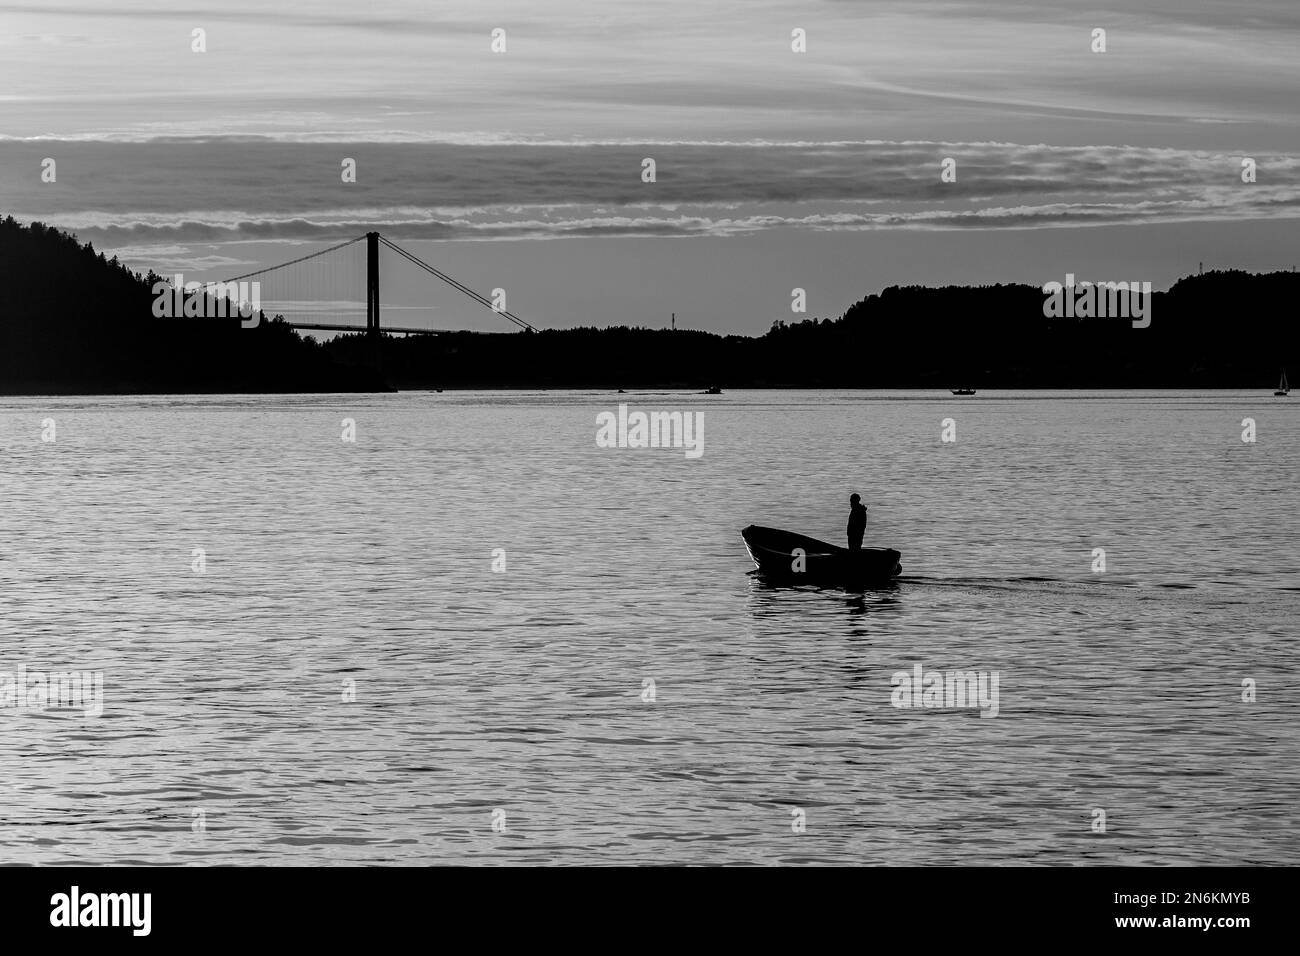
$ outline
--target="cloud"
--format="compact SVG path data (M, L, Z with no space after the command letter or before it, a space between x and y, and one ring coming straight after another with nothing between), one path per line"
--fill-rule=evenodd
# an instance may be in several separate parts
M676 215L628 214L579 215L493 220L400 215L358 219L335 213L317 220L303 218L259 219L230 216L162 222L142 217L112 224L102 221L65 223L82 238L113 249L125 243L134 257L152 254L149 242L171 243L222 243L237 237L241 240L312 242L335 241L378 229L394 240L441 240L486 241L576 238L733 236L775 230L853 231L895 229L928 230L1072 227L1124 224L1257 220L1300 218L1300 188L1260 187L1243 196L1232 190L1213 191L1198 199L1138 200L1127 202L1065 202L985 206L967 209L919 209L876 211L841 210L795 215L757 210L745 215L680 214ZM189 260L169 250L164 261L192 268L223 263L215 256Z
M1125 146L1059 146L989 142L862 141L785 144L657 143L536 145L234 143L223 141L148 144L0 142L0 191L15 216L62 225L103 246L343 239L377 228L391 235L435 239L537 239L587 235L712 235L785 228L952 228L1293 217L1300 186L1300 157L1257 152L1258 183L1241 182L1242 156L1218 152ZM59 158L58 187L31 189L25 185L46 155ZM341 157L356 158L359 182L344 185L339 174ZM656 158L657 182L642 182L642 159ZM940 163L955 159L957 182L941 182Z
M296 28L318 28L368 31L386 35L403 35L418 34L443 35L450 32L482 32L482 21L471 18L458 19L425 15L400 17L368 11L368 16L359 17L352 13L334 13L312 6L299 11L285 8L270 10L263 4L241 7L233 4L218 6L181 6L168 3L107 6L103 4L59 4L51 2L38 4L5 3L3 10L10 14L27 14L44 18L67 17L81 22L97 20L156 21L161 19L200 24L206 22L257 24L263 29L273 26Z
M1281 137L1294 129L1300 63L1293 54L1300 31L1300 7L1292 0L1101 0L1081 8L1072 0L881 0L790 5L786 0L658 0L654 4L456 0L392 0L362 13L303 0L181 4L140 0L127 4L29 2L5 5L8 41L0 61L0 86L17 106L6 113L6 132L30 135L168 135L204 126L204 118L225 112L231 122L205 130L214 134L262 134L271 115L284 132L301 136L328 128L344 140L368 133L380 140L386 127L378 103L409 119L413 136L451 130L518 130L533 137L558 130L611 139L631 130L683 135L713 130L717 139L849 136L865 127L892 137L943 130L966 121L1017 138L1034 118L1105 123L1102 139L1113 141L1142 119L1174 126L1201 119L1240 120ZM191 54L188 30L208 23L209 53ZM498 25L509 31L509 54L490 53L489 32ZM1109 30L1109 53L1090 53L1090 30L1098 25ZM45 42L74 25L94 46ZM796 24L808 31L808 53L790 51L790 29ZM323 126L291 119L298 110L333 117Z
M217 254L196 255L185 245L167 245L150 243L142 246L125 246L115 245L112 252L126 263L145 261L153 268L167 272L182 271L201 272L211 271L225 272L232 271L240 267L258 265L257 261Z

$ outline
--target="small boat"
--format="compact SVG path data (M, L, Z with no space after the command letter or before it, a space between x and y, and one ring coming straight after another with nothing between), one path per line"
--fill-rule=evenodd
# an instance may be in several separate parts
M869 548L853 551L796 533L751 525L740 531L746 547L760 574L766 579L786 583L830 584L839 586L886 582L901 574L900 552L890 549Z
M952 389L951 391L953 395L964 396L968 396L976 394L976 390L973 388L962 388L960 389Z
M1289 394L1289 387L1285 371L1283 369L1278 389L1274 394L1275 396L1284 397Z
M714 385L705 390L702 394L711 395L719 395L723 393L721 387Z
M626 394L625 390L621 388L620 387L617 391L618 394Z

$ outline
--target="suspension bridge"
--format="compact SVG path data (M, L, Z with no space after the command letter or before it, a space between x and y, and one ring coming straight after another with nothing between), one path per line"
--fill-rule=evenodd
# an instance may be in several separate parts
M380 334L435 335L453 330L411 325L381 325L380 286L382 249L397 257L392 264L405 263L442 282L473 302L508 320L521 330L537 331L532 325L373 230L318 252L222 281L230 283L257 279L261 293L261 312L265 315L279 314L294 329L335 332L364 332L377 338ZM393 307L401 311L429 311L429 306L401 305ZM346 316L359 319L364 311L365 326L338 321ZM310 299L299 298L303 289L311 289L318 297ZM364 284L364 300L355 299L355 293Z

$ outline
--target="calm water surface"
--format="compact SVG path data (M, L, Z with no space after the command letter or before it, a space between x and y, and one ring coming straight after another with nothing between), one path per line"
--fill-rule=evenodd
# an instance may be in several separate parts
M0 861L14 863L424 863L1047 864L1300 863L1300 704L1296 622L1300 601L1300 403L1260 393L986 393L963 399L931 393L410 393L376 396L7 398L0 407L0 670L102 670L104 714L0 708ZM752 576L738 530L756 522L841 542L852 490L870 505L868 543L901 550L905 577L895 588L864 592L766 588ZM704 457L690 461L678 450L596 448L595 416L623 400L635 408L705 412ZM1000 712L892 707L891 674L923 667L999 672ZM943 418L955 419L957 442L940 442ZM1244 417L1256 420L1257 442L1241 441ZM356 420L356 443L341 441L343 418ZM40 441L44 418L55 419L56 441ZM1244 679L1257 681L1257 700L1242 702ZM1094 548L1105 549L1106 572L1093 572ZM192 570L194 548L205 551L206 573ZM1106 833L1091 830L1097 808L1106 811Z

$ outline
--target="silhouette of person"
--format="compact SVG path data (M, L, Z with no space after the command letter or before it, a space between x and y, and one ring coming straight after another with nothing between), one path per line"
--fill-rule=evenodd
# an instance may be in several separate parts
M866 528L867 508L860 503L860 496L855 493L850 496L851 511L847 528L849 550L860 550Z

